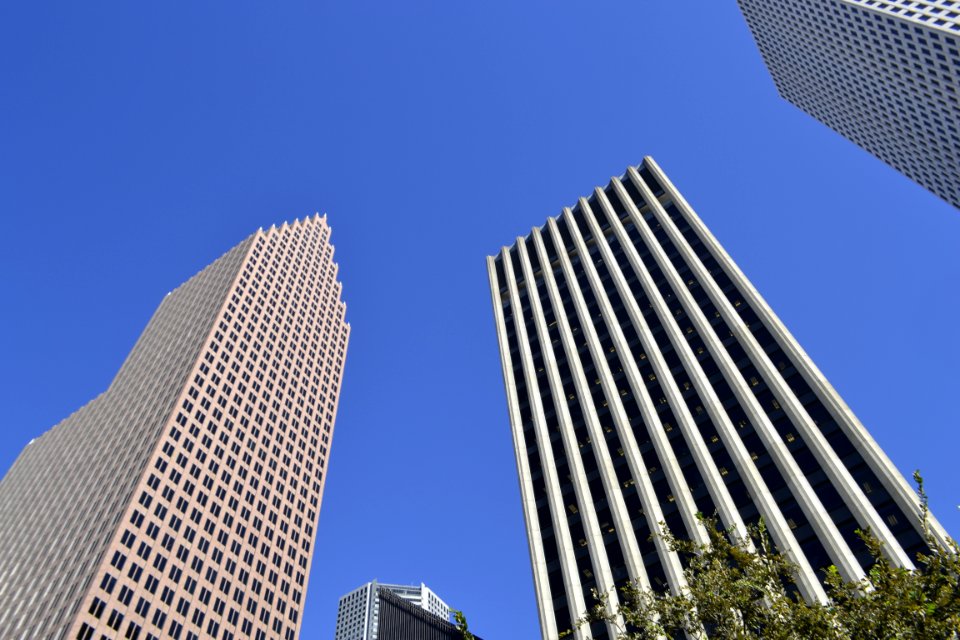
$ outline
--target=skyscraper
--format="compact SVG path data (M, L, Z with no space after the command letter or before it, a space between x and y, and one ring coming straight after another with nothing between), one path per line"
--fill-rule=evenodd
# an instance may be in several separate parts
M779 92L782 97L956 207L960 207L960 9L960 2L949 0L737 0Z
M261 229L165 297L107 390L25 448L0 484L0 628L8 639L234 639L244 638L292 640L298 638L349 332L326 217L317 216L265 231Z
M384 584L374 580L343 596L339 602L335 636L335 640L383 640L381 622L385 599L387 608L393 613L390 624L392 629L401 629L406 626L404 620L414 625L434 626L441 631L449 627L450 607L423 583L419 585L404 585ZM417 615L413 618L409 615L410 607L428 614L431 618ZM410 606L405 607L396 603L397 598ZM440 622L447 622L445 626Z
M652 159L627 172L487 260L490 285L543 637L553 639L592 605L591 588L606 592L631 580L658 590L680 591L685 583L680 560L661 539L662 522L680 537L706 542L697 513L718 514L721 524L739 532L762 516L776 544L798 567L799 592L813 601L825 597L818 570L833 563L848 580L862 577L870 557L854 530L869 527L882 541L891 562L909 567L916 551L926 549L916 516L918 499L912 489ZM592 638L611 638L612 630L594 625ZM945 538L944 530L933 521L934 534Z

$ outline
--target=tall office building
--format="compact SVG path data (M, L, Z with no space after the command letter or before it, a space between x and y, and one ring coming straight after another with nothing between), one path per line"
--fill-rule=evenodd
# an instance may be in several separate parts
M391 611L387 625L392 629L399 629L405 626L401 623L406 620L418 627L422 620L429 624L433 617L438 621L449 623L451 608L423 583L419 585L404 585L384 584L374 580L343 596L339 603L335 636L335 640L384 640L381 625L384 615L385 607ZM410 618L410 607L426 613L431 617L417 616ZM395 599L399 599L409 607L396 605ZM442 625L434 624L439 629L446 629ZM386 597L387 604L383 605Z
M960 2L949 0L737 0L781 96L956 207L960 207L960 10Z
M494 311L543 637L553 640L592 604L591 588L606 592L631 580L658 590L680 591L685 585L681 562L660 537L663 522L680 537L707 542L696 513L717 514L722 525L740 532L762 516L776 544L798 566L797 585L809 600L825 598L819 570L833 563L848 580L862 577L870 557L854 530L869 527L882 541L890 561L906 567L925 544L916 518L918 497L654 161L648 158L627 172L487 260ZM596 624L590 631L593 638L612 638L612 631ZM933 521L935 534L946 535Z
M349 331L326 218L317 216L255 233L165 297L108 390L26 447L0 484L0 628L5 639L216 640L294 640L299 634Z

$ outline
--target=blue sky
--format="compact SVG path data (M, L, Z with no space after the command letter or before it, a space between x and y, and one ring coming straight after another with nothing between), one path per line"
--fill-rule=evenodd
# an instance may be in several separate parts
M257 228L321 211L329 214L353 329L302 638L332 639L338 596L371 579L426 584L469 615L473 628L486 638L537 638L537 618L483 258L649 153L654 156L902 471L924 470L936 514L955 537L960 531L960 486L957 482L960 285L960 213L777 97L734 2L528 2L3 3L0 8L0 208L5 223L0 384L0 473L5 472L23 446L105 388L163 295Z

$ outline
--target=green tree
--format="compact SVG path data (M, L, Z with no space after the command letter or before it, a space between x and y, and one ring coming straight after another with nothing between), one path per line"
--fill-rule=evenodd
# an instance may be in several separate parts
M610 622L618 628L617 640L656 640L686 636L693 639L715 638L725 640L803 640L814 637L829 640L912 640L955 639L960 637L960 547L952 540L942 544L929 530L928 500L919 474L914 475L919 491L919 516L930 552L918 555L914 571L891 565L882 555L882 543L867 531L858 531L874 561L863 581L845 582L835 567L828 567L824 581L829 599L827 603L809 603L800 597L794 583L795 566L775 549L762 521L750 530L753 548L747 540L734 541L727 531L720 530L715 519L700 517L709 535L709 544L700 544L665 533L664 538L670 548L687 559L685 574L688 589L680 594L659 593L632 583L622 590L617 607L611 607L609 594L595 594L598 602L578 621L578 628L594 622Z
M476 640L475 636L469 631L467 622L464 612L457 610L453 610L457 629L461 633L463 640Z

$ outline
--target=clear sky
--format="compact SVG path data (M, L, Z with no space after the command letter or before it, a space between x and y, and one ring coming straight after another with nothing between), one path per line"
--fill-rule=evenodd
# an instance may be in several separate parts
M7 2L0 4L0 208L4 223L0 333L0 474L26 443L105 389L162 296L260 226L327 211L353 328L304 621L303 639L331 640L339 596L369 580L427 584L450 603L467 611L474 629L488 640L538 637L536 609L483 258L648 154L655 157L902 471L924 470L936 513L953 536L960 534L958 320L960 305L960 213L778 97L733 0L691 2L412 2Z

